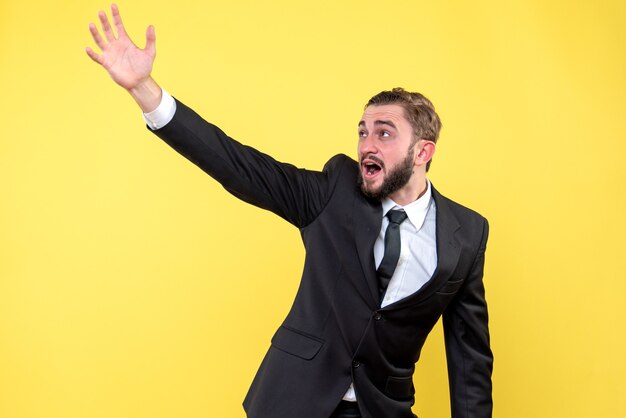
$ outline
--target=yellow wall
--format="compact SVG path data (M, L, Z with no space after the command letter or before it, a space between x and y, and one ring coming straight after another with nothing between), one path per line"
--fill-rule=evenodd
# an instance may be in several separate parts
M356 123L368 96L395 85L421 91L435 101L445 128L430 176L440 191L488 216L491 226L486 275L495 363L494 387L495 417L626 417L625 198L626 5L622 0L589 2L553 1L394 2L366 1L236 1L213 4L197 0L171 2L138 0L119 4L129 33L143 45L145 27L152 22L158 31L155 78L173 94L236 137L283 160L310 168L320 168L328 157L339 152L356 154ZM86 26L107 3L85 0L25 2L2 0L0 12L0 418L243 417L240 404L272 335L292 303L304 255L297 230L270 214L239 202L146 131L135 103L82 52L92 42ZM416 373L417 413L426 418L450 415L441 331L438 327L428 342Z

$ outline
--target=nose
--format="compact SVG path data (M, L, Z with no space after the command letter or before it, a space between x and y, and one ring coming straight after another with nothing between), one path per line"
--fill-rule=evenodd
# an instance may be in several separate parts
M372 135L368 135L363 137L359 140L359 144L358 148L359 154L362 157L369 154L376 154L378 151L376 144Z

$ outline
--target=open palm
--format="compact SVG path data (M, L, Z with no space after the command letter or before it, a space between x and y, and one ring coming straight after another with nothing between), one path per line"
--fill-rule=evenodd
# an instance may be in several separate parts
M155 32L153 27L149 26L146 33L146 45L144 49L138 48L127 35L117 6L112 3L111 8L112 17L117 33L116 37L105 13L100 11L98 15L102 28L104 40L94 23L90 23L89 28L95 42L103 53L98 54L87 46L86 51L90 58L101 65L106 70L116 83L128 90L133 89L150 76L156 53L155 46Z

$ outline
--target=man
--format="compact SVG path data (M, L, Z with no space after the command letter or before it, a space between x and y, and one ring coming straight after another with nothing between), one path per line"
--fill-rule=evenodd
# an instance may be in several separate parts
M155 28L148 27L146 49L138 49L128 38L116 5L111 7L117 38L103 12L99 14L104 40L93 23L89 28L102 53L98 54L87 47L87 54L106 69L113 79L131 94L143 111L148 125L155 134L222 184L232 194L252 204L273 211L300 229L307 254L300 288L288 316L277 331L243 404L249 417L306 418L347 417L382 418L414 417L410 409L414 401L413 372L425 339L442 314L451 392L452 414L454 418L491 417L491 383L492 356L489 344L488 322L482 277L488 229L486 219L440 195L426 178L441 124L432 104L424 96L398 89L377 94L368 103L359 124L358 163L343 154L331 158L321 172L298 169L236 142L161 89L150 75L155 54Z

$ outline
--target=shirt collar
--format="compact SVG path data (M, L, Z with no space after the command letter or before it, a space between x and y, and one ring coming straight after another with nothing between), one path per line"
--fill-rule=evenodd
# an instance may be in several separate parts
M382 206L382 214L384 218L388 212L393 209L402 209L406 212L408 219L415 228L419 231L423 224L429 209L432 198L432 193L430 181L426 178L427 186L425 193L416 200L404 206L398 205L391 199L387 197L381 202Z

